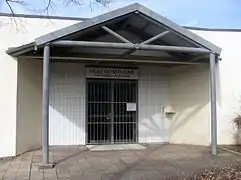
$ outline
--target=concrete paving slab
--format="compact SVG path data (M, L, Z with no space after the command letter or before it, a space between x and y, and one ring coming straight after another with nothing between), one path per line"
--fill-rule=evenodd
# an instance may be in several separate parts
M37 150L32 152L26 153L18 157L11 160L0 160L0 180L6 180L10 179L19 180L79 180L118 180L122 179L127 180L144 179L142 180L169 179L183 179L186 177L198 172L202 169L217 167L222 167L230 164L237 165L241 163L241 157L231 153L230 152L220 151L218 156L216 157L211 156L209 147L181 145L162 145L143 145L145 149L129 150L95 151L86 150L86 147L71 146L50 148L52 159L56 164L55 168L42 170L37 167L42 162L41 151Z

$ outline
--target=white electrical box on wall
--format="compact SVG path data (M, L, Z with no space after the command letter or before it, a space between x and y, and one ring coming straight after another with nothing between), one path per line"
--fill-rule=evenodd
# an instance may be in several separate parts
M164 112L165 110L165 114L175 114L175 112L174 108L170 105L168 106L166 106Z

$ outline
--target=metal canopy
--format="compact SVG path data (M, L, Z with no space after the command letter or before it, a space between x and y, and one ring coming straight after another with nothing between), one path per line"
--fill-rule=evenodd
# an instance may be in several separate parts
M177 34L183 37L183 38L187 38L187 41L191 41L200 45L218 54L222 53L221 52L221 49L215 45L197 35L169 20L157 13L139 4L135 4L122 8L116 10L96 17L87 20L76 24L51 33L45 35L35 39L35 41L38 46L59 39L63 38L71 34L73 34L79 31L87 29L102 24L111 24L111 21L118 21L125 16L127 17L135 13L137 17L142 17L138 19L147 19L149 24L156 24L157 26L161 26L166 28L171 29L173 34ZM138 22L138 24L142 24L139 21Z
M66 40L89 41L94 41L107 33L114 35L119 42L123 42L123 39L127 44L128 40L120 33L121 36L117 37L119 33L118 31L125 31L133 34L141 38L143 43L149 39L151 44L172 46L189 47L203 48L213 52L219 55L221 53L221 49L215 45L183 27L176 24L162 16L139 4L132 4L132 5L95 17L73 25L67 27L36 38L34 43L30 43L31 47L26 49L26 45L15 48L12 48L7 51L7 53L14 56L18 56L30 51L36 47L42 48L44 44L53 42L59 40ZM183 57L183 53L172 53L178 57ZM130 50L124 54L132 54L135 50Z

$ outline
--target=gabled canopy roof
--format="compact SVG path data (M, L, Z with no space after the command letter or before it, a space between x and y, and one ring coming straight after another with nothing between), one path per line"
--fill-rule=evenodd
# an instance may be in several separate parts
M108 26L112 29L118 30L123 29L130 31L135 35L137 35L144 40L148 39L162 32L168 31L169 33L162 37L161 40L157 40L153 43L160 45L180 46L187 47L199 47L207 49L217 54L221 54L221 48L213 44L205 39L201 37L181 26L173 22L145 7L139 4L133 4L116 10L84 21L67 27L36 38L34 43L32 43L15 48L9 49L6 53L13 55L18 55L22 54L20 51L26 52L34 49L33 45L41 48L44 44L52 42L58 40L83 40L92 41L99 38L102 32L99 29L104 26Z

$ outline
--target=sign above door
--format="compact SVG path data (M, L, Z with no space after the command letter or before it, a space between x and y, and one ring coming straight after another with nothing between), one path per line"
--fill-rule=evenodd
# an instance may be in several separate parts
M118 79L138 79L138 69L120 68L101 67L100 67L86 67L86 77L89 78L101 78Z

